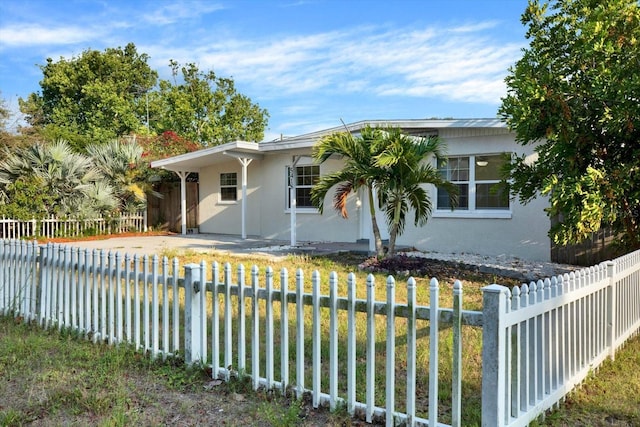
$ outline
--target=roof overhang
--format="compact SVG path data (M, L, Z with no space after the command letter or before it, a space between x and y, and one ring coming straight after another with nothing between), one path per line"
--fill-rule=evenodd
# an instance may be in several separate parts
M425 137L439 134L437 130L449 128L487 128L506 129L505 123L498 119L477 118L479 119L416 119L394 120L370 120L360 121L293 137L282 138L273 141L260 143L261 151L265 152L270 151L292 150L313 147L318 140L324 136L335 133L348 131L355 134L359 133L362 129L368 126L373 127L392 127L399 128L406 134L419 137Z
M236 141L168 158L151 162L151 168L157 168L164 169L176 172L198 172L201 168L228 161L230 157L241 158L259 159L264 156L260 153L259 143L242 141Z
M394 127L402 129L403 133L418 137L437 135L439 130L461 128L489 128L506 130L506 125L499 119L482 119L419 119L397 120L373 120L361 121L292 137L281 138L273 141L260 143L241 141L232 142L152 162L151 167L164 169L176 172L197 172L204 167L227 161L229 157L257 159L261 158L268 153L306 153L324 136L346 131L357 134L366 126L377 127Z

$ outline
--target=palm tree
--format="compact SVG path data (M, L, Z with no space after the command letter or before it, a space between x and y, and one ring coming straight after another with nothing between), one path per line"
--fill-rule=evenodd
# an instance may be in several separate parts
M312 189L311 195L312 201L322 213L324 205L324 198L332 187L337 186L333 200L334 207L344 218L348 217L346 204L349 193L355 192L364 187L368 198L377 257L383 257L384 253L380 232L376 218L373 191L385 170L376 165L375 157L382 152L382 131L367 126L361 131L360 136L355 137L349 132L338 132L323 138L313 147L313 158L318 163L322 163L332 156L341 156L344 160L343 169L322 176Z
M86 147L87 152L97 168L113 187L113 194L119 201L118 206L119 210L124 212L142 209L146 206L147 194L151 194L161 197L157 192L153 191L152 186L153 177L148 177L143 159L143 149L135 140L128 141L113 140L105 144L93 144Z
M361 132L360 137L355 137L349 132L335 133L321 139L313 150L313 159L320 164L333 155L342 157L345 161L342 169L323 176L314 186L311 193L313 203L322 211L325 196L333 186L337 186L333 201L334 207L343 217L347 218L346 203L348 194L365 187L368 197L377 257L384 257L384 250L376 219L373 189L377 194L377 204L385 213L390 235L389 247L387 256L394 256L396 239L404 230L406 215L409 210L415 210L415 224L421 226L425 224L432 212L432 204L428 192L423 188L424 184L432 184L445 189L450 194L452 207L457 204L457 187L443 179L439 172L429 161L433 157L442 158L446 147L437 137L417 138L402 134L399 128L371 128L367 126Z
M400 129L390 128L383 132L383 139L381 143L384 148L375 158L375 166L383 169L387 172L382 180L378 181L381 208L384 210L389 228L389 243L388 256L393 256L395 252L396 237L403 233L407 214L409 210L414 210L414 222L417 227L425 225L432 212L432 203L429 194L424 188L424 184L431 184L446 190L452 199L452 206L457 205L457 187L444 179L430 160L434 158L443 158L446 147L438 137L418 138L402 134Z
M18 149L9 153L0 163L0 186L6 190L10 184L22 179L28 178L29 182L36 183L42 192L51 196L56 203L46 207L47 214L67 215L82 212L100 212L112 206L112 201L104 196L104 190L100 199L93 199L96 183L103 181L103 177L98 169L94 167L92 161L84 155L73 152L68 143L63 140L58 140L48 144L39 143L29 147ZM6 191L4 197L8 201Z

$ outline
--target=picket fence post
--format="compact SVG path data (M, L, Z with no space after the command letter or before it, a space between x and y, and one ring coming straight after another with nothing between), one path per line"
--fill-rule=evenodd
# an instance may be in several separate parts
M495 284L482 288L483 294L482 373L482 427L497 427L505 425L505 394L506 390L505 377L506 356L505 352L506 344L503 323L506 310L508 288Z
M200 328L202 311L200 293L205 291L205 284L200 282L201 273L199 264L192 263L184 266L185 299L185 363L189 365L200 362L202 358L201 350L202 346L200 342L201 334Z

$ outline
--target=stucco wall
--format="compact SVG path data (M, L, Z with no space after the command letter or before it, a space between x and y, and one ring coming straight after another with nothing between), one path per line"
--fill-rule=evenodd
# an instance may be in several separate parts
M200 192L199 231L204 233L236 234L240 235L242 231L241 217L242 213L242 167L237 159L230 158L228 162L220 163L201 169L199 174ZM261 204L259 189L262 181L263 168L260 160L252 160L247 169L247 194L246 217L246 235L260 235L260 223L259 223ZM220 173L237 173L238 187L238 200L234 202L226 202L220 201Z
M435 212L424 227L414 228L412 214L403 234L398 240L398 244L414 246L421 250L453 252L465 252L492 255L509 255L531 260L549 261L550 257L550 241L547 235L550 225L544 209L547 205L547 199L541 197L524 206L516 201L510 201L510 218L475 217L472 215L467 218L453 217L446 212ZM445 130L439 133L447 143L449 156L458 156L512 152L519 154L529 154L533 152L532 147L515 146L513 136L503 129L482 129L476 130L457 129L450 131ZM435 208L436 193L435 188L430 188L431 193Z
M547 206L544 200L538 199L525 206L513 205L511 219L472 218L430 218L427 224L423 227L417 228L413 226L412 217L411 222L407 224L404 234L398 239L398 244L412 246L425 251L431 251L514 256L529 260L550 261L550 241L547 235L549 227L549 221L543 209Z
M293 155L305 154L298 151L297 153L275 154L267 156L263 162L263 183L261 190L260 227L263 238L290 240L291 222L290 212L286 205L287 195L286 168L292 164ZM296 233L298 241L336 241L345 242L354 241L358 238L359 218L355 204L355 195L349 198L348 209L350 214L348 219L343 219L333 208L332 191L325 200L325 208L322 215L315 209L297 209L296 214ZM321 175L340 166L340 162L329 160L320 166ZM305 157L299 161L298 165L311 164L311 158Z
M442 212L436 212L424 227L414 227L412 213L408 218L404 234L398 238L398 244L412 246L422 250L449 252L466 252L493 255L510 255L532 260L550 260L550 242L547 236L549 221L543 210L547 205L547 200L540 198L525 206L512 200L507 217L482 217L471 215L465 218L452 217ZM247 207L247 234L286 241L290 239L290 213L286 205L286 167L291 165L293 155L310 155L308 151L267 152L262 160L255 160L248 166ZM358 207L356 195L350 195L348 203L349 219L343 219L333 208L333 189L326 198L324 214L320 214L314 209L300 209L297 213L297 241L327 241L350 242L369 237L371 228L365 200ZM223 172L236 172L238 176L238 196L241 197L241 165L237 160L232 159L200 170L200 232L208 233L241 234L241 202L229 204L219 201L219 174ZM440 129L440 137L446 141L448 155L459 156L512 152L529 154L533 150L516 146L512 135L502 128L479 129ZM341 161L329 160L321 165L320 173L325 174L340 167ZM301 159L299 165L310 164L312 160L308 157ZM429 188L432 199L435 206L435 188Z

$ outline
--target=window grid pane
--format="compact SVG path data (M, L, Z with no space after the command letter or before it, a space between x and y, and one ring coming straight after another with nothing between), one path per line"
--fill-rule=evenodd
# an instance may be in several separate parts
M237 184L237 174L235 173L221 173L220 176L220 184L223 186L236 186Z
M475 180L478 181L488 181L486 180L497 182L501 180L501 169L505 161L504 155L491 155L489 156L476 156Z
M296 166L296 207L301 208L312 208L314 207L311 201L311 189L318 181L320 177L320 169L319 165ZM291 187L287 184L287 205L290 209L291 203L289 193ZM288 177L290 173L290 168L289 168Z
M237 201L237 173L220 173L220 201Z
M497 183L476 184L476 209L482 210L483 209L489 209L504 210L509 209L509 204L508 195L503 186Z
M468 184L455 184L458 189L458 206L455 208L458 210L469 210ZM443 189L438 189L437 209L451 209L451 205L449 197L449 193Z
M224 187L222 188L221 189L221 200L224 201L237 201L237 188L235 187Z
M508 192L500 184L501 174L501 168L508 159L504 154L480 155L464 157L453 157L438 165L438 169L442 178L451 182L457 186L459 191L457 210L509 210L509 204ZM437 189L437 209L447 210L451 208L448 192L442 189ZM474 175L470 174L473 170Z

